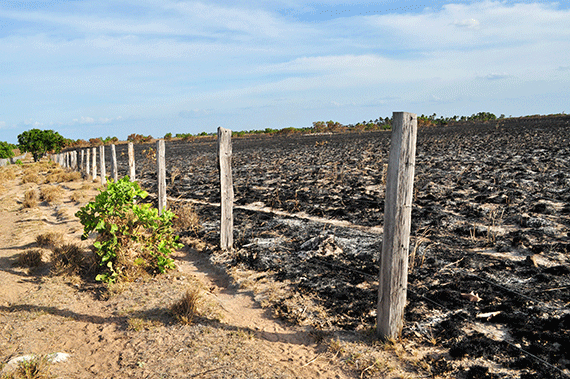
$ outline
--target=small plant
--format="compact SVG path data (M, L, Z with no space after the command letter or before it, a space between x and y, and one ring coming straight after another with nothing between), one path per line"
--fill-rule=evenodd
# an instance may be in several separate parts
M96 276L96 280L112 283L120 279L128 279L144 271L150 274L163 273L167 270L174 268L174 262L169 256L174 249L180 248L184 245L177 242L178 237L173 234L172 227L172 220L176 217L170 210L164 210L162 214L158 216L158 210L149 204L138 204L136 200L148 197L147 192L140 189L139 185L126 177L114 183L110 182L105 190L100 192L94 201L81 208L76 214L85 229L81 239L87 239L89 234L94 231L99 233L93 246L103 268L104 272Z
M202 301L202 297L200 289L196 287L191 287L193 288L188 289L182 299L177 302L171 307L171 311L175 316L179 322L186 324L191 324L195 316L199 314L199 307Z
M55 377L50 374L50 362L47 356L34 356L33 358L29 359L22 360L18 365L14 371L4 375L0 378L5 379L50 379Z

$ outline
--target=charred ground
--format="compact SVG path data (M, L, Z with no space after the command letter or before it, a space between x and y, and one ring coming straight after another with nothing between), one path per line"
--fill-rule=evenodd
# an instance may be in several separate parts
M491 123L421 129L418 134L410 256L409 287L404 337L449 347L449 355L429 359L434 374L480 378L495 378L515 375L521 378L562 378L569 373L570 309L569 229L570 221L570 116L505 119ZM260 301L286 319L324 330L366 330L375 327L378 256L381 247L385 177L390 141L390 131L358 134L320 135L235 139L233 165L236 206L269 207L290 215L236 208L235 213L235 253L211 252L211 260L226 266L243 285L251 286ZM168 196L208 203L219 202L215 141L167 143ZM219 211L214 205L196 204L204 226L197 236L215 244L218 238ZM149 145L137 146L137 160L144 171L142 181L152 191L156 176L152 162L147 159ZM333 220L349 222L356 227L335 224ZM327 222L305 216L324 218Z

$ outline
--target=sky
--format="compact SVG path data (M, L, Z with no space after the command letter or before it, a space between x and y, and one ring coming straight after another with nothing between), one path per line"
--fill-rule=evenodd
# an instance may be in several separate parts
M34 128L55 130L66 138L79 139L114 136L124 141L131 132L161 138L167 133L214 133L219 125L237 131L311 126L314 121L332 120L348 124L388 117L395 111L441 116L470 115L481 111L516 116L570 112L570 1L461 1L379 0L372 2L273 0L226 1L144 0L45 0L23 1L1 0L0 5L0 140L16 144L18 133Z

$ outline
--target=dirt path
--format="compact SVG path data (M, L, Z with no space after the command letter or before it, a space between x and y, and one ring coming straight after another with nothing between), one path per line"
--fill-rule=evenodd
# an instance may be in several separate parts
M67 243L74 243L86 250L88 243L80 241L81 226L73 215L88 199L97 193L95 185L81 181L59 183L59 200L27 208L23 206L24 192L29 189L41 189L55 184L22 183L22 176L29 165L13 169L17 178L4 180L0 189L0 219L2 223L0 240L0 369L12 358L27 354L45 354L64 352L71 355L67 362L52 364L51 371L60 378L100 378L229 377L347 378L346 374L332 358L333 354L317 344L306 330L285 325L252 300L252 294L232 286L228 277L210 264L205 255L186 249L175 255L178 271L157 279L128 286L109 298L102 298L100 284L82 282L76 277L55 277L49 275L49 250L43 249L43 266L33 271L14 265L20 255L28 250L37 248L36 236L48 232L61 233ZM218 312L220 321L207 317L189 325L176 324L167 309L197 280L206 291L205 297ZM86 199L81 204L69 198L76 191L85 191Z

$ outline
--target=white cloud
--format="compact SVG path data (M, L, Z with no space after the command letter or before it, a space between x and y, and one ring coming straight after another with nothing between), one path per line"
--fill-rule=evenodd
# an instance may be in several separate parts
M0 129L5 128L6 126L6 122L4 121L0 121Z
M480 23L479 21L472 18L471 19L467 19L453 22L453 25L460 27L465 27L471 29L478 29L480 25Z

